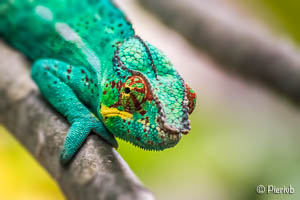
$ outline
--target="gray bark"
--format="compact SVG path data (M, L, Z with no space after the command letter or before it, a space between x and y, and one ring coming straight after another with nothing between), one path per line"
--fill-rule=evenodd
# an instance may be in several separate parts
M107 199L112 200L116 199L121 200L135 200L154 199L151 193L142 185L126 163L115 150L96 135L90 135L78 154L68 167L63 167L59 162L59 153L62 147L64 139L68 130L69 126L65 119L55 112L51 107L41 96L34 84L30 78L30 63L23 58L24 57L0 41L0 121L52 176L57 182L65 195L67 199L78 200L94 200L98 199L105 200Z
M221 64L222 69L233 72L239 76L257 81L263 85L268 87L298 104L300 104L300 55L297 49L287 40L277 38L256 24L241 18L228 9L221 5L222 1L190 0L138 0L142 5L161 19L164 23L178 31L196 47L208 53L217 61Z

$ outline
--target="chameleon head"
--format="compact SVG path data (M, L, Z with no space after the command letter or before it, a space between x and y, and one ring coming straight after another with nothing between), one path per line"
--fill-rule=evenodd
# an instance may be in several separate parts
M195 106L196 100L195 92L185 83L166 56L159 50L150 44L141 40L138 36L134 36L121 44L115 52L113 60L113 71L103 88L103 93L100 111L104 123L108 130L118 137L134 144L135 145L148 150L161 150L176 145L183 134L187 134L190 130L190 122L188 117L192 112Z

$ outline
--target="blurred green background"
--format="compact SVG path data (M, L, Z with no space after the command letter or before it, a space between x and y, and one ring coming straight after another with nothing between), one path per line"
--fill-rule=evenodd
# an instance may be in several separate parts
M277 29L289 34L296 42L300 42L300 29L299 25L300 7L300 1L298 0L275 1L273 0L242 0L242 2L247 2L245 3L252 7L256 9L257 13L261 16L263 16L268 19L267 21L273 25L280 27ZM237 1L239 0L234 0Z
M122 5L141 35L164 50L187 81L196 91L198 95L198 106L191 117L192 125L192 130L188 136L184 136L181 142L174 148L161 152L147 152L136 148L120 140L120 153L144 184L153 191L158 199L194 199L227 200L293 200L300 199L300 133L300 111L285 100L268 91L253 84L245 83L219 71L210 65L217 65L205 55L196 52L178 35L165 27L130 1L132 5ZM5 129L0 127L0 199L65 199L56 184L49 176ZM281 34L289 35L295 42L300 42L300 29L297 22L300 17L300 1L296 0L279 1L267 0L223 1L229 4L236 4L265 24L270 24L270 29ZM295 195L257 195L255 191L257 185L264 185L287 186L292 185L295 189ZM150 20L154 26L152 32L143 28L144 20ZM188 54L185 58L178 56L184 50Z

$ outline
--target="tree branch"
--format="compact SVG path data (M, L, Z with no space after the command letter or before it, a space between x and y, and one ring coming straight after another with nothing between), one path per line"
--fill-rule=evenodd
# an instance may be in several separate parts
M158 0L139 0L141 4L159 17L164 23L178 31L190 41L195 46L205 51L222 64L222 69L230 71L247 78L255 80L268 87L285 96L296 103L300 105L300 53L287 41L277 39L256 25L242 19L216 2L201 0L197 1L193 0L168 0L164 1Z
M59 162L59 153L61 149L69 126L66 121L47 104L40 95L29 75L29 64L21 55L10 48L0 41L0 122L4 124L18 140L52 176L58 183L67 198L73 200L94 200L98 199L105 200L107 199L112 200L116 199L121 200L135 200L154 199L151 193L146 189L142 185L117 152L96 135L90 135L78 154L68 167L62 167Z

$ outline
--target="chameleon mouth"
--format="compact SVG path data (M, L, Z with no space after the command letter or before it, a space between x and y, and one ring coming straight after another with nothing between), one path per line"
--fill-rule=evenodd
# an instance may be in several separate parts
M171 147L175 145L181 138L182 137L182 133L175 133L177 134L172 133L169 131L160 130L159 132L158 130L159 137L162 138L165 143L165 146L167 143L169 147Z
M176 128L173 126L167 123L165 119L163 118L165 117L159 117L160 121L159 119L160 128L167 133L175 135L179 135L182 134L186 135L188 134L190 130L190 126L187 127L189 128ZM190 120L187 120L187 123L190 124Z

